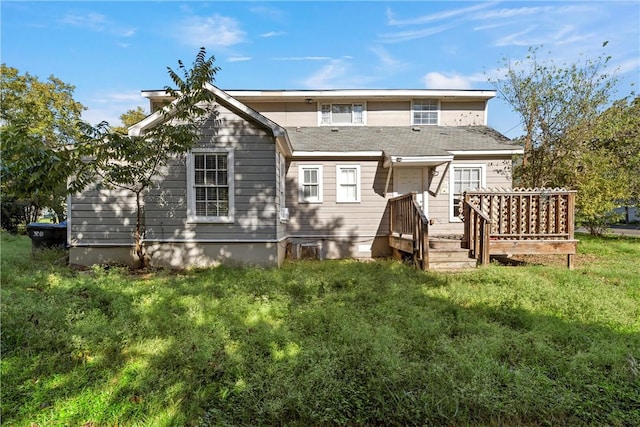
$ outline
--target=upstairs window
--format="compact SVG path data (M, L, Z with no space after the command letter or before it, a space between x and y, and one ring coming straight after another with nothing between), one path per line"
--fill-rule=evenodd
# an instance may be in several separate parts
M413 125L438 125L438 101L435 99L413 99Z
M320 117L321 124L326 125L336 124L340 125L349 124L364 124L364 104L322 104L321 107L321 119Z

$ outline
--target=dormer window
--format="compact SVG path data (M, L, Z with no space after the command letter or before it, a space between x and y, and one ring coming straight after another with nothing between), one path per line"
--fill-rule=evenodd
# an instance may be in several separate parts
M321 110L320 123L323 125L339 125L360 124L364 124L364 104L358 103L339 103L334 104L321 104Z
M439 112L438 100L434 99L414 99L412 111L413 115L413 125L438 125L438 110Z

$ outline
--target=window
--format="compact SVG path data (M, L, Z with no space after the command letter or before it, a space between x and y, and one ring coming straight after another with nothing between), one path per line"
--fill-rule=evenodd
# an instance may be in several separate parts
M232 222L234 206L233 163L233 152L213 149L198 149L189 154L187 167L188 179L188 222Z
M299 165L299 202L316 203L322 203L322 165Z
M479 189L484 187L485 175L485 165L465 165L463 166L454 166L451 173L451 202L450 206L451 210L450 215L452 221L460 221L459 216L459 209L463 199L463 193L466 191Z
M360 202L360 165L336 165L336 202Z
M438 125L438 101L434 99L414 99L413 102L413 125Z
M364 104L321 104L321 113L320 120L321 124L364 124Z

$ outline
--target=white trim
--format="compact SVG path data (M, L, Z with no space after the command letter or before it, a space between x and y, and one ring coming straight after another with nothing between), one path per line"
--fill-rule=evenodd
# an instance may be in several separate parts
M149 243L212 243L216 244L233 243L279 243L288 239L291 236L286 236L279 239L260 239L256 240L244 239L143 239L142 244ZM72 247L134 247L134 243L77 243L79 244L69 245Z
M399 167L406 163L409 166L436 166L448 162L453 161L454 157L453 155L445 156L390 156L391 161L394 166Z
M292 156L293 158L312 157L379 157L383 156L384 152L382 151L364 151L346 152L324 151L295 151Z
M442 98L478 98L489 99L495 97L497 93L495 90L450 90L428 89L338 89L334 90L227 90L226 92L235 97L242 98L254 98L258 99L273 98L299 98L300 100L320 98L325 99L344 97L360 98L364 97L379 98L394 98L419 97ZM142 96L149 98L162 96L163 91L143 91Z
M484 104L484 126L488 126L488 100L486 100Z
M507 155L524 154L524 148L513 148L515 149L495 150L479 150L459 151L455 151L447 150L452 154L458 156L468 155L472 156L485 155Z
M289 221L289 212L286 206L286 159L284 155L278 151L276 153L276 164L278 165L279 179L278 178L279 184L278 192L279 204L279 219L280 223Z
M454 185L455 169L460 168L460 169L467 168L478 168L481 170L480 175L480 188L486 188L486 172L487 164L459 163L451 163L449 170L449 193L448 202L449 218L450 222L463 222L454 211L453 213L453 200L455 187Z
M298 164L298 203L323 203L323 165L319 164ZM317 199L305 199L303 193L303 189L304 181L303 183L304 173L305 169L318 169L318 195Z
M234 152L234 148L194 148L188 153L187 158L186 170L187 176L187 223L233 223L235 211L234 204L235 195ZM197 154L215 154L218 153L227 153L227 174L228 178L229 210L227 216L210 217L200 216L196 216L194 184L194 173L193 157Z
M67 196L67 225L66 232L67 246L71 246L72 226L72 208L71 210L72 202L72 195L70 194L68 195Z
M336 176L335 180L336 184L336 203L360 203L361 199L361 172L360 165L356 164L336 164ZM344 185L340 181L341 173L340 173L342 169L355 169L356 173L356 196L355 200L343 199L339 190L341 185Z

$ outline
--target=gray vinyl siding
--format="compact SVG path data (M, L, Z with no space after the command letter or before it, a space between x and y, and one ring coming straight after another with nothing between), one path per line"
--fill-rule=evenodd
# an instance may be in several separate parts
M386 235L388 230L388 219L385 214L388 197L383 194L388 170L383 168L380 160L321 160L315 160L293 161L289 167L287 177L287 201L291 214L291 218L288 224L288 232L291 237L304 236L327 236L342 237L350 239L355 243L377 235ZM323 203L302 203L298 201L298 168L300 164L314 165L323 164ZM336 165L346 165L360 165L361 181L361 195L360 202L354 203L336 203Z
M275 240L278 217L276 206L276 152L274 138L266 131L257 128L241 118L224 109L219 107L218 127L214 130L207 127L198 146L213 148L233 148L234 158L235 214L233 223L188 223L187 218L187 182L186 155L173 158L162 177L155 180L155 186L145 196L144 213L145 241L218 241ZM110 195L110 191L102 190L101 192L91 191L72 197L71 226L72 243L82 245L99 245L132 244L132 231L135 226L135 198L121 194L120 201Z

